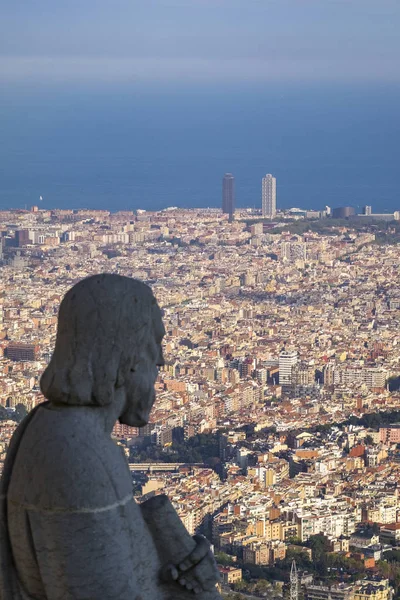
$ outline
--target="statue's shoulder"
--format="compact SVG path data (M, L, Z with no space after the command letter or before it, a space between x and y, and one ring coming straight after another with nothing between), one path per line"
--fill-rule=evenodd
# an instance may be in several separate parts
M68 415L61 419L51 411L42 411L37 413L24 434L15 461L8 496L28 506L33 504L39 509L95 509L114 504L121 501L132 493L132 484L128 466L121 449L105 434L84 419L72 418Z

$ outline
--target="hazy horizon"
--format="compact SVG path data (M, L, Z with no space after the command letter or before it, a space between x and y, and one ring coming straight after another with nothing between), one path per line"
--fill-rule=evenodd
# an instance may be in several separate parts
M48 0L39 0L34 3L8 3L2 9L0 57L0 82L7 84L14 82L33 82L39 85L48 82L99 82L120 83L144 81L149 82L202 82L339 81L400 82L398 63L400 52L400 6L397 0L222 0L147 0L143 3L132 0L117 0L112 3L105 0L71 0L67 3L55 3Z
M31 205L41 196L45 207L147 208L169 206L220 206L222 174L232 172L236 178L237 206L259 206L261 199L261 179L268 171L278 177L277 207L301 206L308 207L372 204L374 210L395 210L400 202L398 167L400 132L400 70L397 65L400 54L400 3L396 0L265 0L115 0L72 0L66 4L40 0L35 3L8 3L3 7L0 28L0 127L2 142L0 149L0 207Z

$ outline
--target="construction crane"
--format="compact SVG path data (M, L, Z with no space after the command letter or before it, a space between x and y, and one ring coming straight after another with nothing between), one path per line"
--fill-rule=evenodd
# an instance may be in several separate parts
M295 560L293 560L292 563L290 575L290 600L299 600L298 583L298 577L297 566Z

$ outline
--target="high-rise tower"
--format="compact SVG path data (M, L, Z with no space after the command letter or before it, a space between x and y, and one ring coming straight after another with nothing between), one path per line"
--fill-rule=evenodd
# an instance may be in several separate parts
M280 385L285 386L290 386L292 383L292 367L297 364L298 360L298 356L297 351L293 350L285 351L287 350L281 350L279 357L279 381Z
M262 180L262 215L266 217L274 218L276 214L276 178L271 175L272 174L267 174Z
M229 214L229 220L232 222L233 218L235 199L234 178L231 173L225 174L223 179L222 200L222 210L224 214Z

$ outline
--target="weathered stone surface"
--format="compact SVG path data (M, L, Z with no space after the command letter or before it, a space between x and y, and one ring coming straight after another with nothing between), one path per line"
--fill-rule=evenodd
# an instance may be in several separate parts
M124 453L111 439L110 434L116 420L136 427L147 423L154 400L154 384L157 374L157 365L163 364L161 342L164 332L160 311L150 289L140 282L123 277L103 274L86 279L70 290L61 304L56 346L52 359L41 380L42 391L49 401L36 408L19 427L11 444L1 485L0 526L0 600L159 600L193 598L195 592L184 589L183 585L199 588L201 600L213 600L218 597L212 589L217 579L214 560L206 546L188 535L169 502L157 507L169 517L164 519L166 529L154 536L157 515L149 516L149 506L142 508L133 500L131 478ZM177 559L190 567L183 576L177 565L171 569L181 582L163 583L160 576L162 568Z
M175 565L182 565L190 555L192 560L187 566L189 570L181 572L181 575L189 585L195 587L199 586L201 589L196 596L198 600L217 600L221 597L215 586L217 572L208 561L201 560L200 556L207 552L209 546L204 538L205 546L203 552L198 548L200 557L196 558L196 542L188 533L166 495L160 495L152 498L141 505L142 513L152 535L160 560L164 566L166 562ZM177 588L175 581L172 585L166 585L165 588L175 600L187 600L189 594L186 590Z

